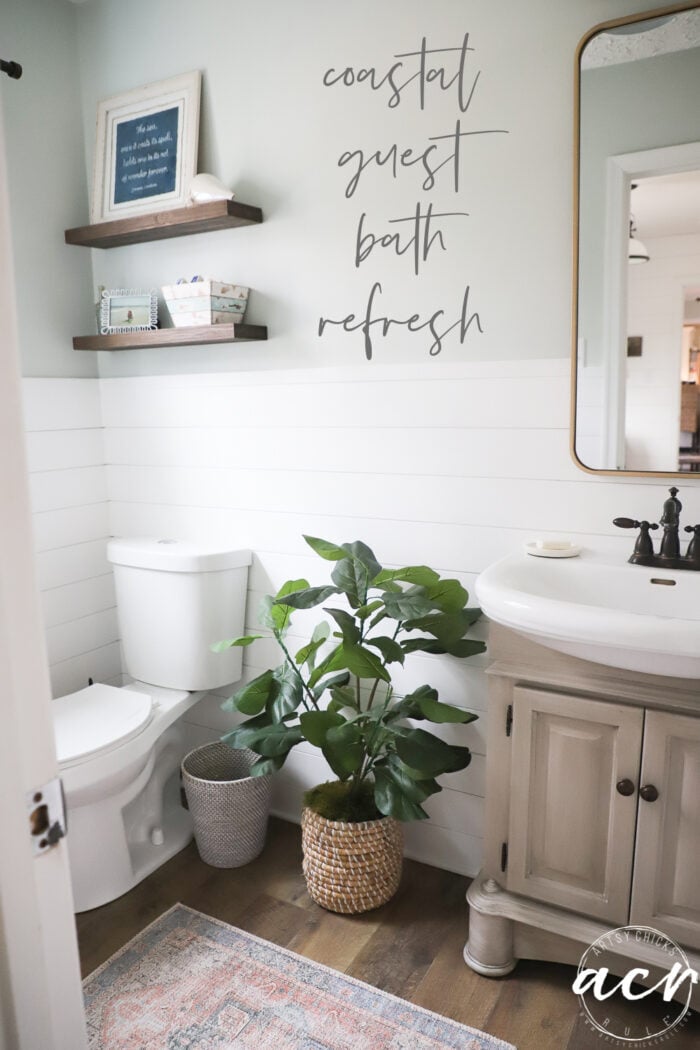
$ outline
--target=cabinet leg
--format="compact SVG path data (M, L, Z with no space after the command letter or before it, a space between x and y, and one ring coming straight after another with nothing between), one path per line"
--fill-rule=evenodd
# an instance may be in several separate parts
M464 960L475 972L488 977L502 977L513 971L518 962L513 953L513 924L512 920L498 916L484 914L476 909L471 902L469 924L469 936L463 952Z

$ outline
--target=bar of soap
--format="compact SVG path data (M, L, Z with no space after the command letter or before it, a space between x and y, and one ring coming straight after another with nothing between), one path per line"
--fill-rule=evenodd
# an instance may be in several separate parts
M567 550L575 546L569 540L551 539L549 540L540 540L536 541L537 548L543 550Z

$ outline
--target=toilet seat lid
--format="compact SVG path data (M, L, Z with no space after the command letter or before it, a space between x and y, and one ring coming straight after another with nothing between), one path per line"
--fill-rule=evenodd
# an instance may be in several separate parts
M147 694L133 690L100 684L96 684L56 699L52 705L58 764L78 761L112 749L138 735L150 721L152 716L152 698Z

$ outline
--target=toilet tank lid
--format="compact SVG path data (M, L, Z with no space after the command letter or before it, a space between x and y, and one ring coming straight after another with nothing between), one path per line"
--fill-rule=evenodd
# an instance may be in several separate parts
M231 549L210 544L170 539L140 538L119 538L109 540L107 548L107 558L113 564L172 572L210 572L249 566L252 560L251 550Z

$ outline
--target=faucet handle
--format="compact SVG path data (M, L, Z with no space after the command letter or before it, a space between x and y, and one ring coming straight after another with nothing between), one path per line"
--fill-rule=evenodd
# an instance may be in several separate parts
M635 545L633 554L631 559L637 560L639 558L652 558L654 553L652 540L650 534L650 530L655 530L659 527L657 523L651 523L646 520L638 521L634 519L621 517L614 519L613 523L615 526L627 529L636 528L640 529Z
M613 524L618 527L627 529L636 528L643 529L645 532L649 530L655 530L659 527L657 523L650 523L646 520L640 521L633 519L624 517L620 517L613 520Z
M700 523L692 526L685 526L684 531L687 533L694 533L689 543L685 556L686 560L700 564Z

